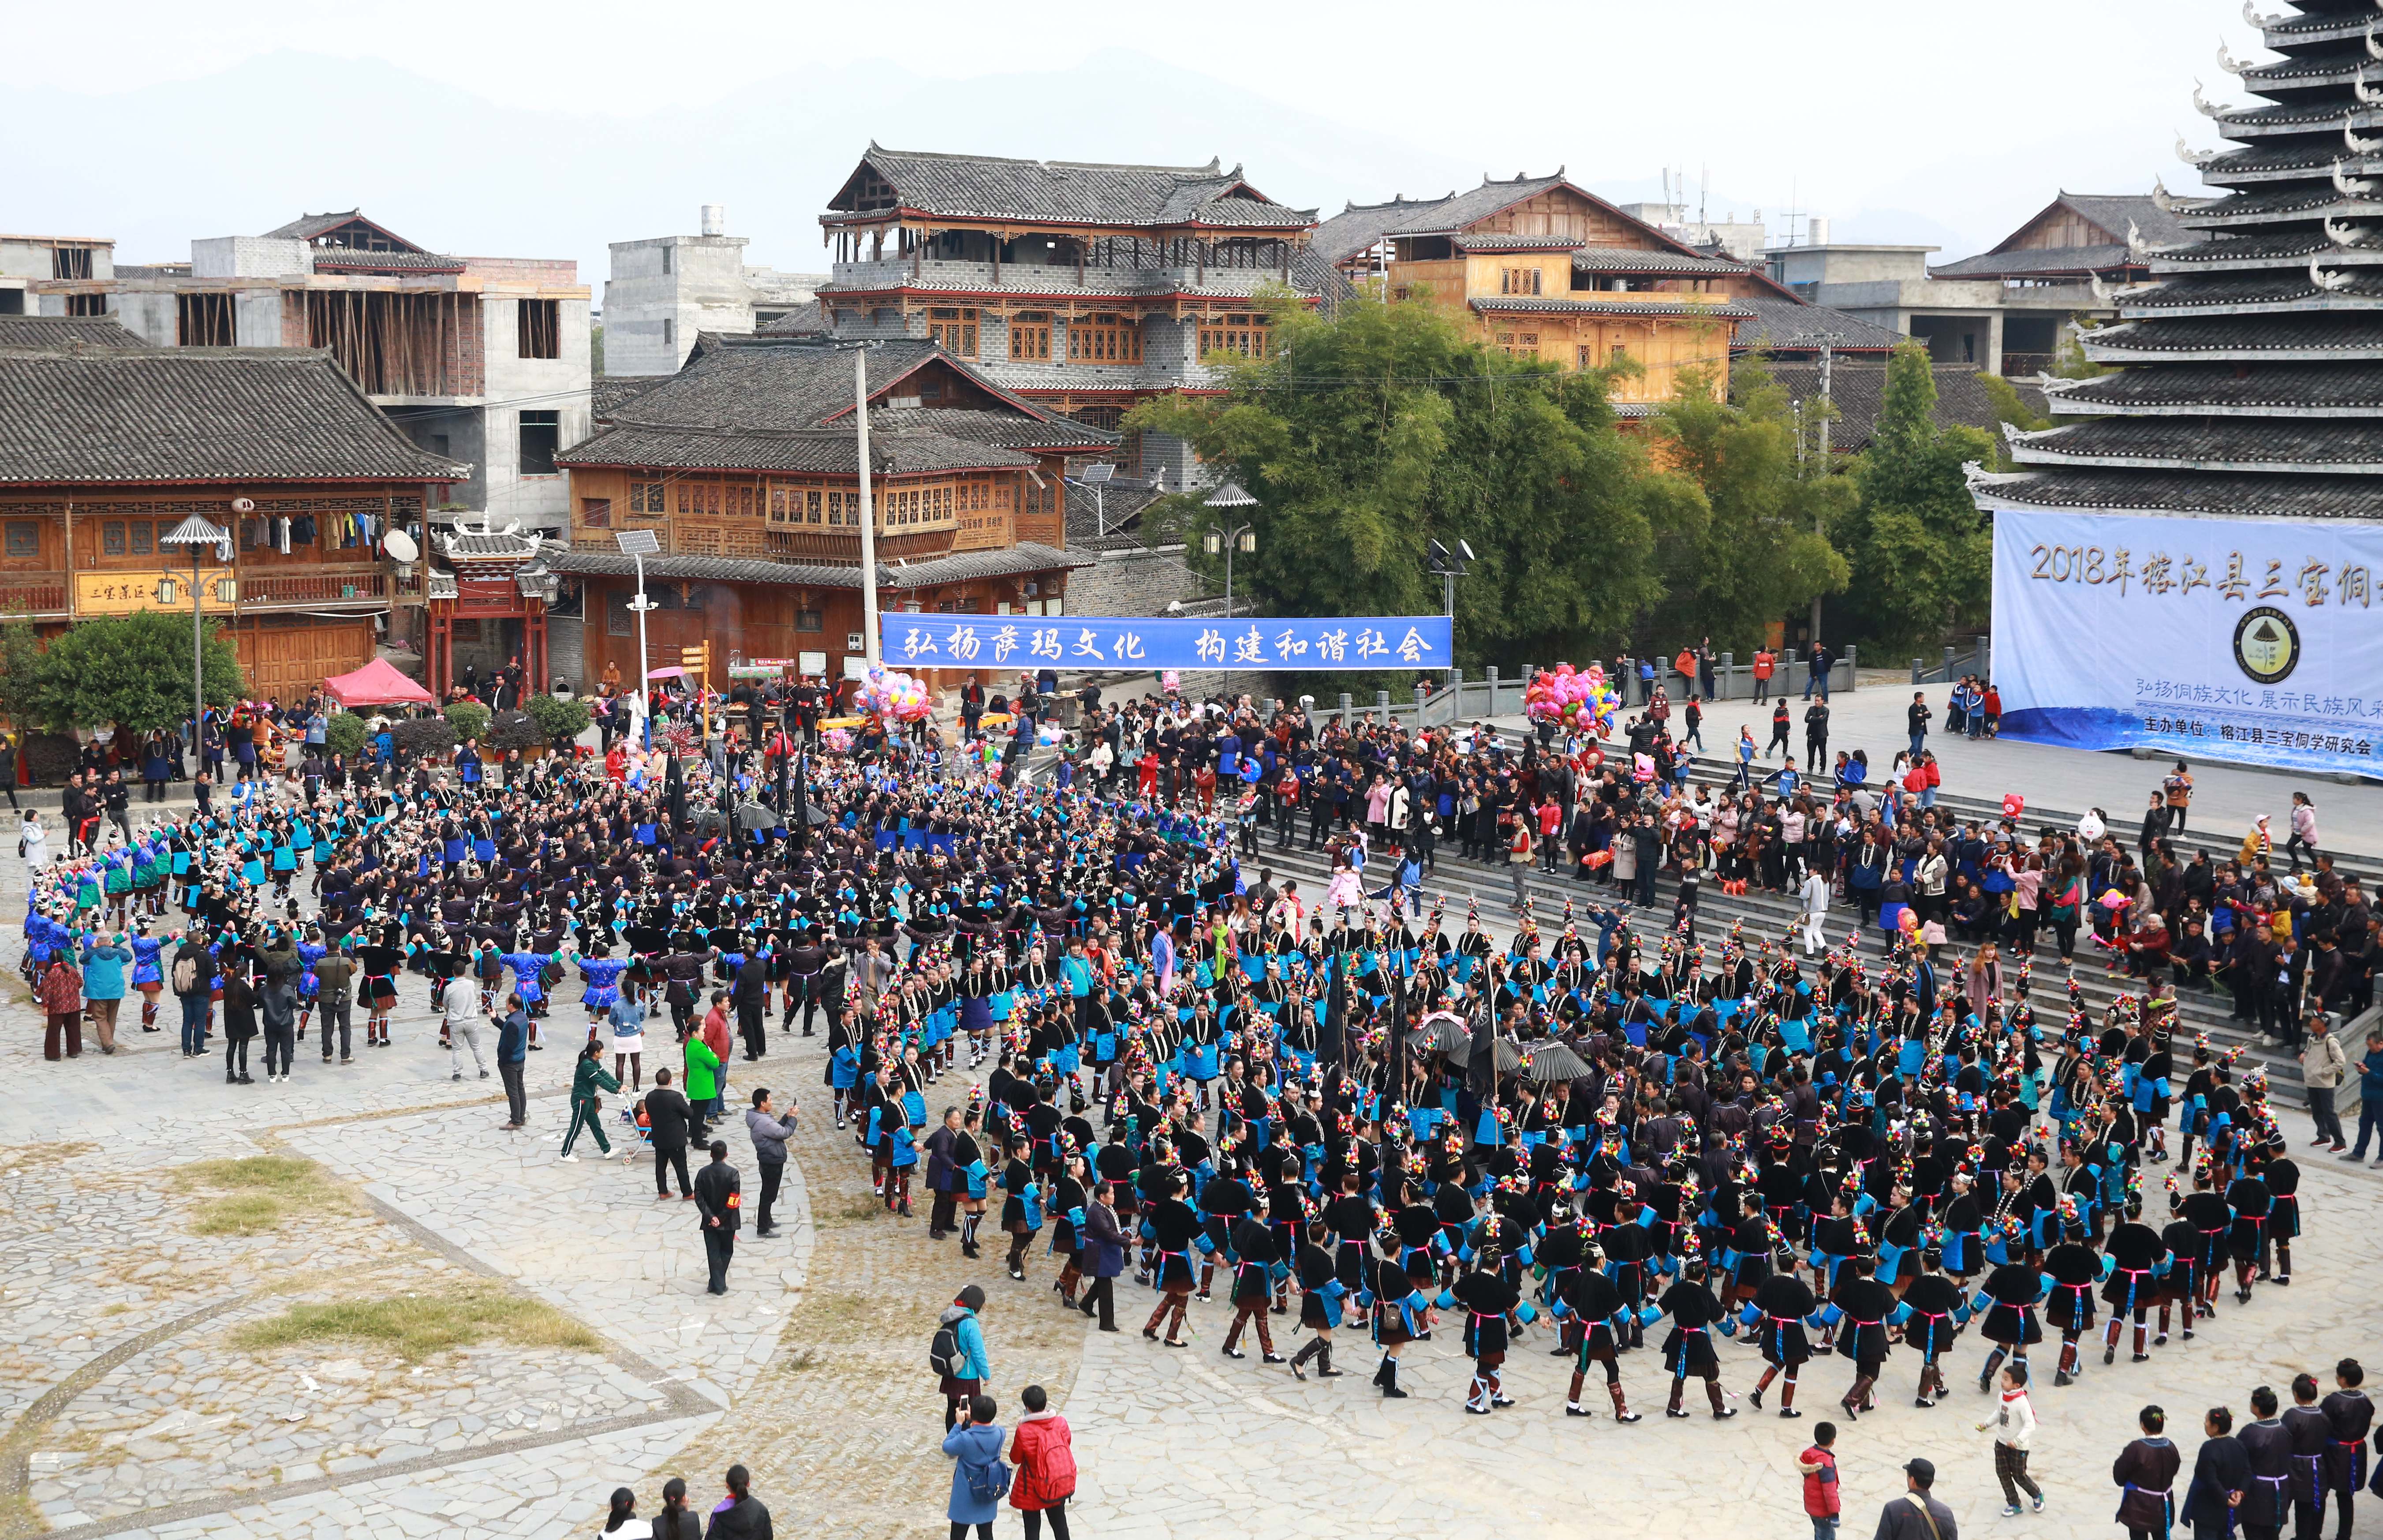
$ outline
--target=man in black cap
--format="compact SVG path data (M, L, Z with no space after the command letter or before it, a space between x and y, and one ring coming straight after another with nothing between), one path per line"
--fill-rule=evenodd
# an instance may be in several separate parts
M1936 1472L1932 1461L1914 1458L1905 1465L1908 1493L1885 1505L1873 1540L1957 1540L1957 1522L1951 1510L1930 1493Z

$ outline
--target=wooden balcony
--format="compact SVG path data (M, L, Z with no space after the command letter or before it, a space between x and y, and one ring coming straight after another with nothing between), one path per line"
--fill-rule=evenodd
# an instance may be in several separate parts
M68 575L62 572L0 572L0 620L30 618L64 618L70 613Z
M374 566L357 565L265 573L246 572L240 576L239 609L244 612L292 608L367 604L390 600L397 586L386 570Z

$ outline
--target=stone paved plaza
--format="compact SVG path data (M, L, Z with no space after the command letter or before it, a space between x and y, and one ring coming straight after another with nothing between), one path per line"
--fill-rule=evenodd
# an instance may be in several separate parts
M1453 1331L1410 1352L1406 1402L1377 1399L1363 1343L1347 1341L1339 1382L1296 1384L1284 1370L1217 1356L1227 1307L1194 1305L1191 1352L1162 1351L1135 1332L1153 1298L1124 1281L1119 1335L1101 1336L1051 1299L1052 1259L1034 1252L1024 1285L924 1238L924 1219L891 1219L870 1200L865 1160L821 1111L821 1040L779 1039L763 1065L733 1066L732 1105L763 1083L805 1100L777 1239L741 1243L728 1297L708 1298L691 1205L654 1201L648 1161L557 1163L574 1010L531 1065L531 1131L504 1134L494 1081L453 1081L414 979L390 1047L326 1069L310 1037L287 1085L226 1086L218 1065L184 1062L170 1033L127 1032L118 1055L44 1064L35 1017L11 978L0 1011L0 1067L19 1089L0 1113L0 1540L29 1534L543 1540L594 1531L613 1485L632 1485L650 1512L664 1477L683 1472L707 1507L727 1463L744 1460L782 1523L867 1537L940 1534L948 1472L925 1351L937 1309L968 1281L986 1287L994 1390L1007 1420L1022 1385L1043 1382L1072 1423L1083 1486L1073 1507L1079 1534L1139 1537L1572 1534L1602 1518L1655 1533L1803 1536L1793 1459L1850 1379L1842 1359L1808 1371L1802 1423L1750 1411L1727 1423L1661 1419L1662 1371L1652 1350L1624 1357L1637 1426L1562 1416L1564 1366L1534 1328L1509 1363L1513 1409L1468 1419ZM1909 1406L1910 1356L1891 1357L1878 1411L1841 1435L1849 1530L1867 1534L1904 1459L1926 1454L1969 1532L2107 1533L2110 1460L2144 1400L2191 1413L2348 1353L2381 1360L2373 1290L2383 1173L2308 1160L2308 1228L2290 1290L2264 1287L2247 1310L2227 1301L2199 1338L2041 1392L2037 1472L2054 1503L2042 1518L2000 1520L1969 1337L1956 1349L1953 1400L1925 1412ZM353 1338L245 1346L239 1334L303 1305L497 1294L549 1308L541 1317L579 1330L579 1346L476 1345L418 1355ZM222 1225L221 1162L276 1156L315 1162L290 1212L246 1235ZM1750 1347L1724 1348L1724 1385L1742 1395L1758 1364ZM730 1145L755 1194L749 1146L735 1127ZM930 1094L937 1108L966 1094L948 1080Z

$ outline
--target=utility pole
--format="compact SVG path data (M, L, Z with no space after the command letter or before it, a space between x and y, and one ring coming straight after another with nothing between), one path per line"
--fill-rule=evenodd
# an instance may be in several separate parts
M881 660L871 479L866 373L867 343L854 348L858 486L860 501L860 581L863 607L864 656L869 666L875 668Z
M1821 402L1819 430L1819 462L1822 477L1831 474L1831 431L1834 343L1844 339L1840 334L1829 333L1821 338ZM1818 647L1821 639L1822 597L1816 591L1811 603L1809 644ZM1825 530L1819 504L1815 504L1815 534L1825 537Z

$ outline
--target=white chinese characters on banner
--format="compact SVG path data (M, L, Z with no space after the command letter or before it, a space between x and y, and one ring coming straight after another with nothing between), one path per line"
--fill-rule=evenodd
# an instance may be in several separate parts
M908 667L958 668L1123 667L1134 669L1363 670L1411 667L1442 669L1450 662L1450 622L1443 616L1219 622L1174 619L1069 619L1061 623L994 617L889 614L883 618L883 652L888 660Z

